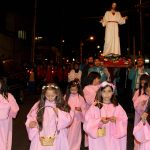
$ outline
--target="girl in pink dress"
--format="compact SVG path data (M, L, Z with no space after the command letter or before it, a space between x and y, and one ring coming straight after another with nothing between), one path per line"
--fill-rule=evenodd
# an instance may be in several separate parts
M12 144L12 128L13 118L16 118L16 116L19 110L19 107L14 97L11 93L8 93L7 88L6 82L4 78L0 78L0 149L3 150L11 150Z
M139 80L140 84L139 82L139 89L136 90L134 94L132 99L134 104L135 100L136 101L139 96L143 94L144 90L144 86L146 82L147 83L149 80L149 75L148 74L145 74L141 75L141 76Z
M69 146L70 150L80 150L81 142L82 138L81 127L81 123L84 122L84 118L86 109L86 103L84 99L83 92L80 85L78 81L74 80L75 81L71 81L68 85L65 97L65 99L68 103L71 108L71 110L75 112L74 115L73 121L71 125L69 126L68 137Z
M139 143L139 150L149 150L150 148L150 82L148 83L146 83L145 87L145 91L148 97L147 101L145 101L144 110L144 111L141 116L141 120L139 122L136 126L134 126L133 134L135 138Z
M135 113L134 122L134 126L135 126L139 123L141 116L141 112L140 114L138 109L142 110L141 109L141 108L138 107L142 99L143 100L147 99L147 97L144 92L144 87L145 83L147 83L149 79L149 75L145 74L144 74L142 75L141 76L139 82L140 82L139 85L139 89L136 90L132 99L134 105ZM139 150L139 145L138 141L134 140L134 150ZM143 105L141 105L139 106L143 107Z
M99 89L100 83L100 79L101 77L99 73L95 72L90 72L88 75L87 80L87 84L84 88L83 91L86 102L86 107L88 111L89 108L94 102L97 90ZM88 147L88 141L87 134L85 134L84 145L86 147Z
M34 104L27 116L27 118L26 123L25 123L29 139L31 141L30 150L69 150L69 147L67 137L67 127L71 124L72 120L72 117L69 112L69 106L65 102L61 94L60 90L58 86L52 83L42 87L42 91L40 100Z
M86 100L87 106L88 109L94 102L97 90L99 89L100 83L100 77L99 73L95 72L91 72L91 74L90 72L87 79L88 85L85 86L83 90L84 96Z
M84 129L85 131L88 135L89 146L89 150L101 150L99 149L106 150L126 150L127 134L127 125L128 119L126 113L122 107L122 106L118 104L117 100L116 100L114 92L115 92L115 86L112 84L105 81L101 83L99 90L98 90L95 98L95 102L89 109L86 113L85 118Z

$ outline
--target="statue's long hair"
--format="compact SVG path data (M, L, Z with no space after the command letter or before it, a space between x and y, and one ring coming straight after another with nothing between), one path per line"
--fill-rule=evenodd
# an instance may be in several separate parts
M115 3L116 3L116 6L115 11L118 11L119 6L118 8L118 2L116 1L112 1L109 7L109 10L113 9L112 8L112 4Z

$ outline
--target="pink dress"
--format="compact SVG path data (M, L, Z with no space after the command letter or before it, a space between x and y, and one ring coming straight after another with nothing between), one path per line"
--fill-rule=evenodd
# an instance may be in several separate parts
M19 107L13 95L9 93L8 94L8 99L5 99L0 93L0 149L3 150L11 150L12 144L12 119L15 118L19 110Z
M89 144L89 150L126 150L127 134L127 121L128 119L126 113L123 108L119 105L115 107L114 106L113 104L104 104L104 106L100 109L97 107L93 105L91 106L85 116L84 131L88 134ZM101 117L112 117L110 116L115 116L116 118L116 123L108 122L107 124L103 124L100 120L101 120ZM97 133L99 128L104 128L106 132L107 133L103 136L98 136Z
M83 90L84 94L84 96L88 105L88 108L92 105L95 99L96 93L100 86L101 85L89 85L85 86Z
M132 99L134 106L135 109L136 109L135 106L138 102L140 96L143 95L144 91L142 89L141 95L139 95L139 90L140 89L136 90ZM139 117L140 117L136 110L135 110L135 115L134 122L135 126L139 121Z
M133 103L135 102L140 95L139 94L139 90L140 89L136 90L134 94L132 99ZM143 92L143 90L141 93L142 96Z
M135 126L139 123L142 112L143 114L145 107L144 105L143 107L141 103L149 98L147 96L143 94L143 89L140 96L139 95L139 90L137 90L134 94L134 95L132 99L134 105L135 113L134 122L134 126ZM134 150L139 150L139 142L135 140L134 141Z
M53 109L54 108L56 107L55 103L54 102L50 102L46 100L45 105L46 106L51 106L51 107L46 107L44 111L43 122L43 127L42 131L39 132L38 128L37 127L33 128L29 128L29 123L32 121L36 121L37 112L38 104L40 102L35 103L35 104L31 109L27 117L26 123L25 123L29 139L31 142L30 146L30 150L69 150L69 147L67 137L67 131L68 133L67 127L71 124L72 118L70 114L66 112L62 111L58 109L58 118L57 116ZM54 134L56 130L57 131L56 138L55 138L53 146L42 146L39 139L41 135L42 136L46 136L46 137L55 135Z
M134 100L134 101L135 116L134 125L137 125L139 123L140 119L141 116L145 109L146 105L146 103L149 97L147 95L143 94L139 96ZM145 102L145 104L144 105L141 103Z
M81 133L81 122L84 122L84 118L86 109L86 105L85 101L81 95L77 94L71 94L69 98L69 99L68 103L71 108L72 111L75 111L74 116L73 122L72 123L69 128L68 137L68 139L70 150L80 150L81 142L82 138ZM75 110L75 107L77 107L81 108L82 111L79 111Z
M101 85L89 85L85 86L83 90L84 96L86 100L86 102L87 106L86 104L87 108L86 106L87 110L88 110L91 105L92 105L95 100L96 93L100 86ZM88 138L86 133L85 135L85 139L84 144L86 148L88 145Z
M141 120L134 128L133 133L133 134L136 139L140 144L139 145L139 150L150 150L150 124L149 126L148 122L146 122L145 126Z

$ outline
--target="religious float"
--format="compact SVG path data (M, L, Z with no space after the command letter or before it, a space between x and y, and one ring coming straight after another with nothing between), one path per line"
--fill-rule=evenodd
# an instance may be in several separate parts
M101 65L105 67L112 68L126 68L130 67L131 63L131 60L129 58L123 57L117 55L113 55L111 54L106 56L100 55L99 58L100 56Z

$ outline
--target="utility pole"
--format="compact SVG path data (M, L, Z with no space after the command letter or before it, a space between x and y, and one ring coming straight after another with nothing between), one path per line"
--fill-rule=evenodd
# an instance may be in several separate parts
M80 63L83 63L83 46L84 44L82 40L80 40Z
M91 41L95 40L95 37L93 36L89 36L88 38L84 40L84 43L83 40L81 38L80 43L80 62L83 63L83 47L85 42L86 44L87 41Z
M37 6L37 0L35 0L34 3L34 7L33 20L32 34L32 41L31 54L31 61L33 65L35 61L35 43L36 29L36 20Z
M140 0L139 7L139 9L140 13L139 11L140 15L140 49L141 53L139 54L142 54L143 48L143 19L142 14L143 16L142 11L142 0Z

